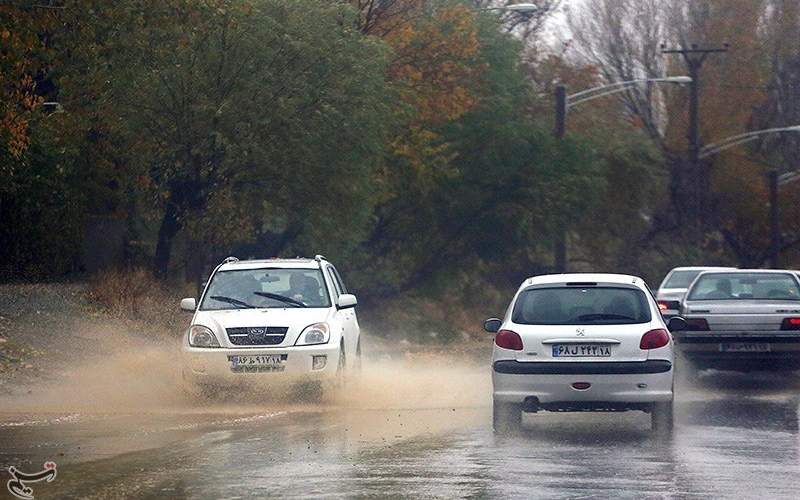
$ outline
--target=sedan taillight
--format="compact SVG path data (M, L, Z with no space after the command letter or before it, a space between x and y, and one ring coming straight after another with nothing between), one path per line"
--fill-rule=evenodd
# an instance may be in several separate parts
M495 337L495 342L498 347L511 350L523 350L522 338L515 332L511 330L499 330Z
M653 329L643 335L640 342L640 349L645 350L660 348L669 344L670 336L666 330L662 329Z
M658 300L658 306L660 311L673 310L680 310L680 301L662 300Z
M782 323L781 330L800 330L800 317L794 317L790 318L785 318Z

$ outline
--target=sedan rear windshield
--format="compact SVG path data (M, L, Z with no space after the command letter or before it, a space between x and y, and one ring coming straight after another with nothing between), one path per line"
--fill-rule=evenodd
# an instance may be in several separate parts
M671 289L687 289L694 279L700 274L701 270L681 270L679 271L673 271L667 280L662 286L662 288Z
M800 300L800 291L796 280L791 274L771 273L714 273L701 275L689 291L688 300Z
M524 290L519 296L513 309L512 320L518 324L555 325L622 324L646 323L651 321L650 308L645 294L639 289L611 287L596 287L571 287L537 288Z

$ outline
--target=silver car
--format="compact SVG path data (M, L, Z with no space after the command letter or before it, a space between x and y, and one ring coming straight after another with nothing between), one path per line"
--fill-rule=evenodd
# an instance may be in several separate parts
M660 310L663 316L668 318L679 314L680 302L683 298L689 286L700 273L706 271L726 271L736 269L729 267L706 267L677 267L673 269L666 275L658 289L656 296Z
M691 284L682 305L681 313L686 322L686 330L674 332L674 337L679 354L697 368L714 368L740 371L763 370L800 370L800 277L792 271L776 270L736 270L721 272L703 272Z

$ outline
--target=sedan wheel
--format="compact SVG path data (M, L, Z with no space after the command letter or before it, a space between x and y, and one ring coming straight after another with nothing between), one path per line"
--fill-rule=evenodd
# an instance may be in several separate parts
M493 399L493 427L496 434L512 434L517 432L521 429L522 409L522 403L517 403L499 402Z
M651 429L662 437L669 437L672 433L674 422L674 416L673 401L665 402L654 403L651 409Z

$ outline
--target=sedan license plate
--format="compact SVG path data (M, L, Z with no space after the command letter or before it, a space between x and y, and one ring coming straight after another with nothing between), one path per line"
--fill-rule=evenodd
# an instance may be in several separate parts
M589 344L557 344L552 346L552 357L611 357L611 347L607 345Z
M287 358L287 354L281 355L229 355L228 359L231 364L231 370L235 372L254 372L277 371L281 371L285 368L284 363Z
M764 352L771 352L770 344L766 343L757 343L736 342L732 343L726 343L720 344L720 352L753 352L757 353Z

